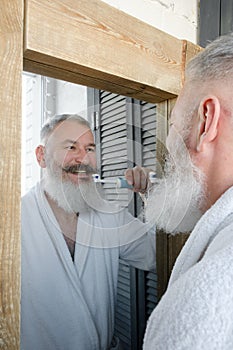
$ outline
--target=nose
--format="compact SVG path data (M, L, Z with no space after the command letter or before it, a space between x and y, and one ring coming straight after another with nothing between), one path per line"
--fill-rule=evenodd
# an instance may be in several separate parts
M76 163L88 164L88 157L86 151L84 147L77 147L77 148L74 153L74 159Z

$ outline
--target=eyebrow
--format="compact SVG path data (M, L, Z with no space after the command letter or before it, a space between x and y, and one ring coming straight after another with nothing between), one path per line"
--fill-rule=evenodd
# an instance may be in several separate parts
M90 148L90 146L95 148L96 146L96 144L94 143L90 143L86 146L89 146Z

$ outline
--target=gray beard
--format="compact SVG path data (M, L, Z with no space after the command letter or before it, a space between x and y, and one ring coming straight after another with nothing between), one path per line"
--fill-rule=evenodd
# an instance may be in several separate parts
M87 190L87 184L82 184L83 190L81 191L80 187L71 182L58 180L55 176L51 176L47 173L43 180L44 185L44 189L48 194L57 204L60 208L64 209L65 212L70 213L78 213L82 212L87 211L89 207L85 199Z
M44 169L43 184L43 188L50 197L52 199L56 202L58 206L68 213L80 213L89 211L91 209L106 213L113 213L119 211L119 207L115 205L109 205L109 202L104 199L104 195L101 184L94 183L93 181L81 182L78 185L69 180L62 180L62 170L53 164Z
M158 180L151 192L147 202L146 213L147 220L155 224L160 229L172 234L190 232L202 215L201 207L202 207L205 201L204 188L204 177L202 173L191 161L188 152L177 145L177 149L173 153L177 157L168 156L166 161L164 178ZM174 162L174 158L179 161Z

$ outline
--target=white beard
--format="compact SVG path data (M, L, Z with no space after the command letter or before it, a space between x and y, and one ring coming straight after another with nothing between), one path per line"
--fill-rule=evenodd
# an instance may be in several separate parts
M110 206L108 201L105 200L101 184L94 183L93 181L81 181L78 185L74 183L68 179L62 179L62 170L59 165L55 164L53 160L49 160L51 161L47 161L47 166L44 170L43 183L43 188L52 199L56 202L59 207L63 209L68 213L78 213L85 212L91 209L107 213L111 213L119 211L119 207L112 205Z
M167 158L165 165L165 174L163 179L159 179L152 190L147 202L146 213L147 222L148 221L155 223L158 228L172 234L190 232L202 215L201 208L205 200L204 191L204 176L200 170L192 162L185 146L178 140L172 151Z
M85 211L89 208L85 199L85 194L83 195L87 190L89 184L82 184L83 190L81 191L80 187L70 181L62 181L55 176L49 175L47 171L44 180L44 189L52 199L56 202L58 206L65 210L68 213L74 213L72 212L79 213Z

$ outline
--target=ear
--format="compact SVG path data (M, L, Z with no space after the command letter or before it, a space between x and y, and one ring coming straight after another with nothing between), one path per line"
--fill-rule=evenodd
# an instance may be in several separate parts
M43 145L39 145L39 147L38 145L35 151L37 160L39 165L43 168L47 167L46 166L45 155L45 147Z
M197 142L196 151L201 152L204 146L209 143L214 141L217 135L218 131L218 127L220 116L220 103L219 99L215 96L206 96L201 102L199 106L198 113L198 125L197 138Z

